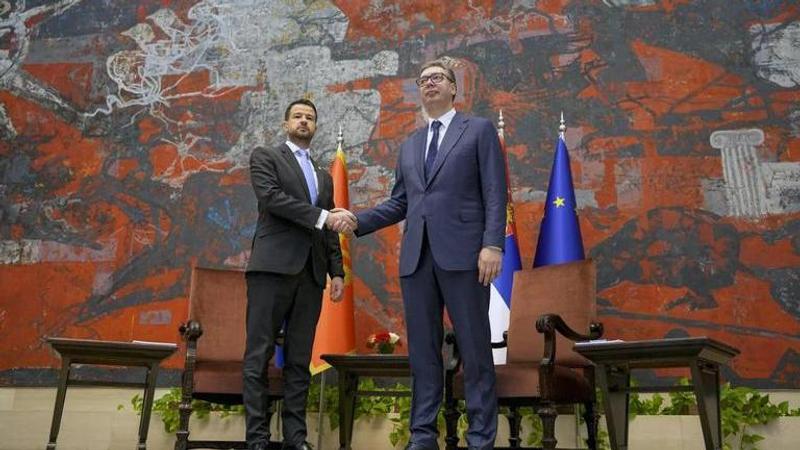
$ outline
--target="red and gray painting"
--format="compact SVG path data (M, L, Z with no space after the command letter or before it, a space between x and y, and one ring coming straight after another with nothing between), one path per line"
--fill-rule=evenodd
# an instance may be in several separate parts
M636 339L707 335L742 349L725 373L727 379L757 387L799 387L800 383L800 53L800 5L788 0L749 2L669 0L557 0L456 2L340 0L147 0L120 2L93 0L0 0L0 385L52 384L57 361L42 340L47 336L178 341L177 326L186 318L189 275L193 265L242 268L247 260L256 214L246 163L253 146L280 144L283 109L293 99L306 96L316 102L320 117L313 152L324 167L332 161L339 126L344 132L353 209L366 208L386 198L393 183L396 150L407 135L424 122L414 81L421 62L444 56L453 63L458 80L457 109L494 119L502 109L521 252L526 267L532 262L561 110L565 116L584 245L598 264L598 308L609 338ZM358 342L377 330L404 331L396 260L402 227L395 226L352 243ZM181 366L180 354L166 362L174 375Z

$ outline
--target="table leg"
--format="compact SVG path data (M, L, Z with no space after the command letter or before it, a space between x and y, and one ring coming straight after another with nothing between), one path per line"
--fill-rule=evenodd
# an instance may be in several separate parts
M154 396L154 392L158 368L158 364L150 364L147 368L146 384L145 386L139 430L137 450L146 450L146 441L149 428L149 424Z
M722 444L720 404L719 367L711 364L705 364L695 361L691 363L692 384L693 385L704 438L705 448L708 450L722 450Z
M610 442L612 450L628 450L628 418L630 375L628 368L602 365L597 370L599 384L604 396L606 419Z
M62 367L59 374L59 379L56 397L49 438L47 446L47 450L55 450L57 438L58 437L65 399L67 386L70 372L70 368L71 362L69 358L62 358Z
M358 388L359 376L343 369L339 374L339 394L340 434L340 450L350 450L352 439L356 397Z

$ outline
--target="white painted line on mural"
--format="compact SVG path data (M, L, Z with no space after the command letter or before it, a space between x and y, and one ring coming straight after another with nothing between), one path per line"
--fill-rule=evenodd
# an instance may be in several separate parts
M105 262L114 261L116 250L116 241L110 241L98 249L66 244L55 241L32 239L22 239L18 240L0 240L0 264L11 264L15 265L32 264L47 262Z

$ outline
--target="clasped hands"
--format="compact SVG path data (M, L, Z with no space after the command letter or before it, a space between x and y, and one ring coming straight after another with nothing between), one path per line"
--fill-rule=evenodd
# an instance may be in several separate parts
M487 287L501 272L503 254L501 249L493 247L485 247L479 252L478 262L479 282ZM326 220L326 226L335 232L347 234L352 236L358 225L357 217L351 212L342 208L335 208L330 211Z
M325 223L328 228L336 232L352 235L357 228L357 217L351 212L342 208L333 208L329 213Z

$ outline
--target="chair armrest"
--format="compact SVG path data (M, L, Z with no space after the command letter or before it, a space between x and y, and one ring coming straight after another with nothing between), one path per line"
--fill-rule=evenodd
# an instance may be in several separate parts
M193 374L196 360L197 344L198 339L202 336L203 332L201 324L198 322L191 319L179 326L179 331L183 339L186 343L186 351L184 365L184 378L188 377L191 378ZM192 392L190 388L188 392Z
M559 315L555 314L545 314L540 316L536 323L536 328L540 333L544 333L557 331L564 336L569 339L576 342L586 341L600 338L603 333L603 323L595 322L590 323L589 330L589 334L585 335L581 334L569 327Z
M192 341L196 341L203 333L202 327L199 322L190 319L187 322L183 323L179 326L179 332L184 340L188 342Z
M454 382L455 377L460 369L461 361L460 355L455 334L453 331L448 331L445 335L444 339L445 345L445 352L444 394L445 416L455 416L456 418L460 415L457 411L457 400L455 399Z
M603 327L601 323L595 322L591 323L589 327L589 334L585 335L579 333L569 327L559 315L555 314L546 314L539 317L536 323L536 330L544 334L545 340L545 348L543 358L541 362L542 366L553 365L555 361L556 353L556 331L565 337L575 342L587 341L597 339L603 335Z
M192 408L192 398L194 385L193 378L196 363L197 341L203 335L202 325L198 322L191 319L179 326L179 331L183 339L186 343L186 351L184 363L184 369L181 378L181 401L179 407L181 414L181 429L184 430L188 429L188 416L191 412Z
M508 332L507 330L503 332L503 340L499 342L491 342L491 347L494 349L506 348L508 345Z
M445 368L446 372L457 372L459 368L461 361L460 355L454 331L448 331L444 338L445 346L446 350L445 355Z

